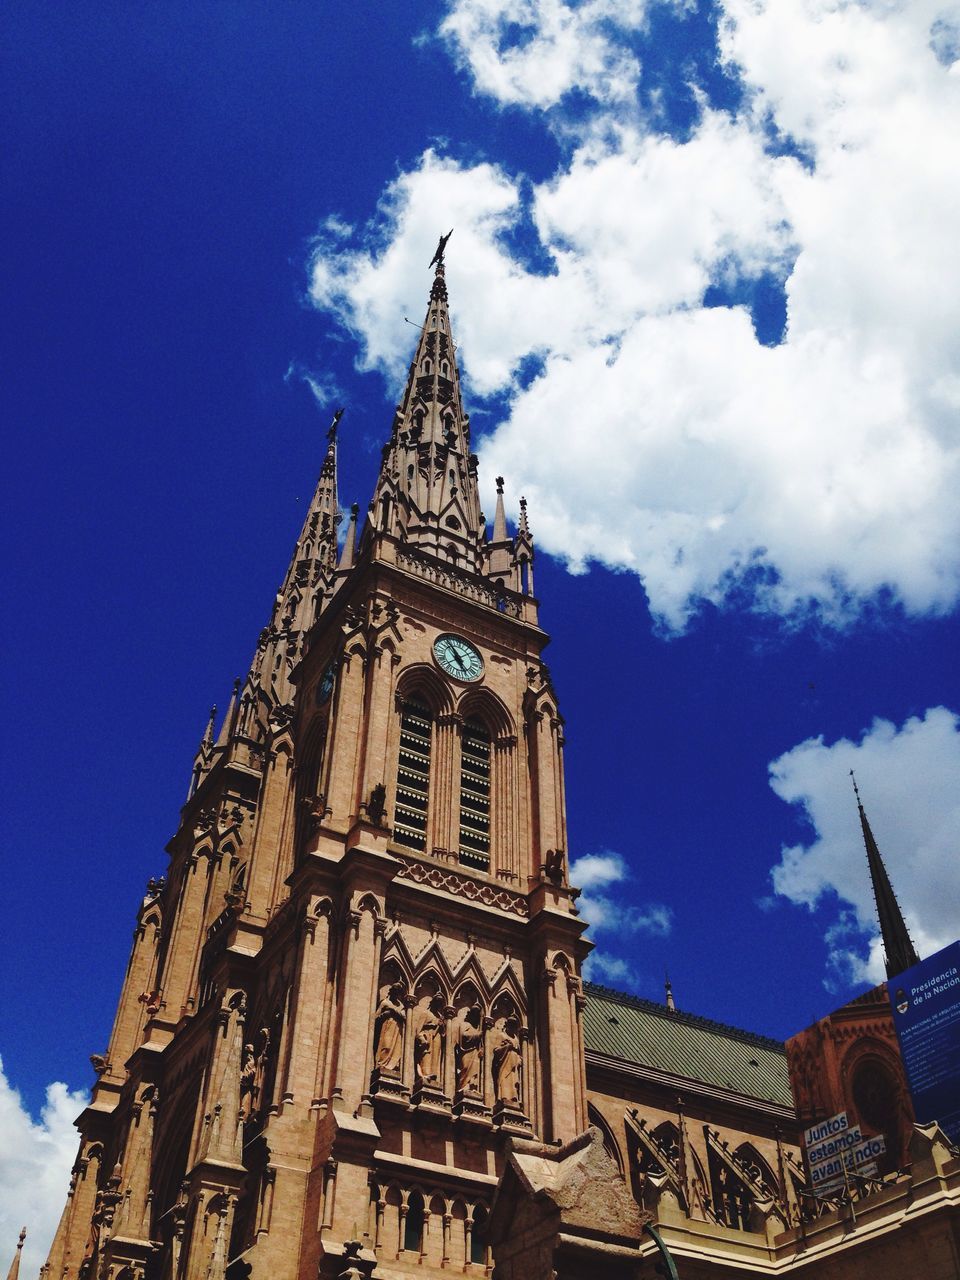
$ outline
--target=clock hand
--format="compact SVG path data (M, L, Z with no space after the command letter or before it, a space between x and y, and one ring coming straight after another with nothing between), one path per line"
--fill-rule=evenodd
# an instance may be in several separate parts
M457 649L451 646L451 651L457 663L461 670L465 670L466 669L463 661Z

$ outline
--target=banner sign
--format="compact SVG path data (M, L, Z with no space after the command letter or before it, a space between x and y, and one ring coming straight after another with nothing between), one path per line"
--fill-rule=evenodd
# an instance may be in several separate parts
M877 1171L876 1157L885 1153L886 1144L882 1134L862 1140L855 1145L833 1157L822 1160L816 1165L811 1164L811 1181L815 1191L824 1183L842 1180L844 1172L866 1176Z
M851 1173L862 1176L876 1176L878 1169L876 1158L887 1150L883 1135L864 1138L859 1125L850 1125L847 1111L842 1111L808 1128L804 1131L804 1143L811 1176L812 1189L817 1196L831 1194L847 1181Z
M960 1141L960 941L955 943L891 979L888 984L893 1016L917 1121L922 1124L937 1121L952 1142Z

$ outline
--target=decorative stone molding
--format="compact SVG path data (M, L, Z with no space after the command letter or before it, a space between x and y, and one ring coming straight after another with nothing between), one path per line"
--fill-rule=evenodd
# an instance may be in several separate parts
M484 883L439 866L431 866L411 857L400 854L395 854L403 865L398 878L406 879L438 889L444 890L458 896L506 911L525 919L529 914L529 906L524 896L510 891L497 885Z
M497 592L476 580L474 576L460 573L451 566L441 565L432 557L420 556L410 550L398 549L396 559L399 567L409 573L478 603L509 616L519 618L522 611L521 603Z

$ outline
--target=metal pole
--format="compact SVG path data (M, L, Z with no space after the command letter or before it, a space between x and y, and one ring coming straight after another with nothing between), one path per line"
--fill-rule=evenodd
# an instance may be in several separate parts
M650 1234L656 1244L663 1263L656 1268L669 1280L679 1280L677 1269L673 1259L664 1241L655 1227L650 1222L646 1222L643 1229Z

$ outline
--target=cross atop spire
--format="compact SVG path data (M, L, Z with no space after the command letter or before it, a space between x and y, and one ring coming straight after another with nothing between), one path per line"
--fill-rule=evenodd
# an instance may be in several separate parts
M881 933L887 976L891 978L918 963L919 958L908 932L903 916L864 809L854 773L851 768L850 773L857 802Z

